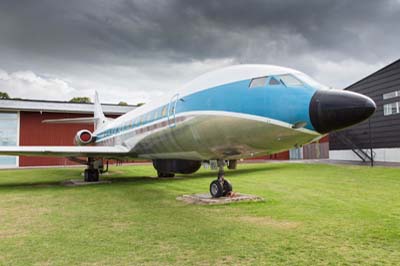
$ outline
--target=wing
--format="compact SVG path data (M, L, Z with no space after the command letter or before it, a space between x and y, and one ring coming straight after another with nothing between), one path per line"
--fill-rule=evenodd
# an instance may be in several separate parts
M113 158L130 156L134 157L134 155L129 153L128 149L122 146L0 146L0 155L20 155L31 156L66 157L98 157Z

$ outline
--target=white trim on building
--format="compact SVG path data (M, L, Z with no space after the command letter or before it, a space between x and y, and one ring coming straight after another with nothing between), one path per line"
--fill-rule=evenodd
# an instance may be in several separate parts
M375 154L374 159L375 161L384 162L400 162L400 148L382 148L380 149L373 149L373 153ZM351 150L330 150L329 153L329 158L333 160L344 160L361 161L361 159ZM365 151L368 153L371 151L367 150Z
M93 113L94 108L92 103L76 103L64 102L50 101L28 100L6 100L2 99L0 102L0 110L5 111L25 111L48 112L73 113ZM102 107L105 114L112 115L121 115L126 113L136 108L136 106L129 105L125 106L110 104L102 104Z

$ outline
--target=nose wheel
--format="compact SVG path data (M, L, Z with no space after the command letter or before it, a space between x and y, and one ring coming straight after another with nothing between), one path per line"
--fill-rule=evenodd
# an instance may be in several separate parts
M232 186L230 182L224 178L224 168L223 170L224 164L225 164L223 160L219 160L218 162L219 170L218 174L218 178L210 183L210 193L213 198L217 198L222 197L229 195L232 191Z

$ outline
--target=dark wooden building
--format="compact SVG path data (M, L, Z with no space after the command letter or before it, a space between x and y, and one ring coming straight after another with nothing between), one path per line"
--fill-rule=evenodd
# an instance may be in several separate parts
M368 161L371 147L373 156L376 161L384 161L393 162L400 161L400 60L397 61L387 66L368 76L348 87L345 90L353 91L368 96L374 100L377 106L376 111L370 119L350 128L336 132L330 135L330 159L359 160L363 158Z

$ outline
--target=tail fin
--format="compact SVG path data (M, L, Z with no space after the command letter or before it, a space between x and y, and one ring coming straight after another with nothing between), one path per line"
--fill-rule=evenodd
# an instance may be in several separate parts
M96 130L104 125L107 121L107 119L104 114L100 103L99 98L97 91L95 91L94 108L94 129Z
M106 118L102 110L97 91L95 93L94 112L94 116L92 117L67 118L59 119L51 119L43 120L42 123L57 124L85 124L94 123L94 130L96 130L102 127L109 121L114 120L111 118Z

